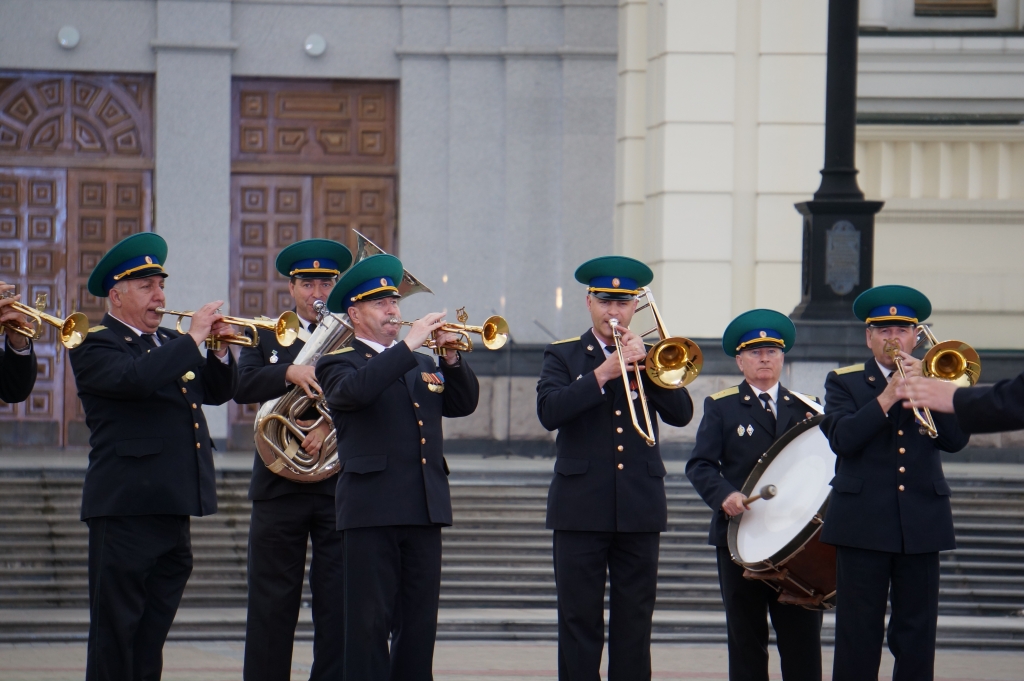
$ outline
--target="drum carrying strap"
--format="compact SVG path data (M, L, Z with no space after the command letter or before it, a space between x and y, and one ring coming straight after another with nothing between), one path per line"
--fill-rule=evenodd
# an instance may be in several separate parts
M823 414L824 410L822 406L815 402L806 395L789 389L789 392L814 410L818 414Z

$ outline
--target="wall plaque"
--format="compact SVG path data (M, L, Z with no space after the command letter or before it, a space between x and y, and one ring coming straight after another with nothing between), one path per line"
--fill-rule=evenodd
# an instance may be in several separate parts
M826 253L826 282L835 293L841 296L849 294L860 282L860 253L861 235L859 230L850 222L846 220L837 221L827 232Z

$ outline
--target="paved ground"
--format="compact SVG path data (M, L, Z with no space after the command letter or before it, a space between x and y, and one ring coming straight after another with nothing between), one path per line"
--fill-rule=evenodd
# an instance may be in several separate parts
M435 655L434 674L435 681L540 681L556 679L556 649L554 643L513 643L438 642ZM85 644L0 644L0 677L6 681L80 681L84 675ZM241 678L243 644L235 642L167 643L163 680L168 681L232 681ZM725 646L656 644L653 648L654 679L684 679L688 681L716 681L728 678ZM936 681L1016 681L1022 678L1024 653L969 651L939 651L936 662ZM311 645L301 642L295 648L292 680L308 679ZM891 678L892 659L885 653L879 678ZM771 679L780 679L776 650L771 651ZM830 678L832 652L828 648L824 654L825 678Z

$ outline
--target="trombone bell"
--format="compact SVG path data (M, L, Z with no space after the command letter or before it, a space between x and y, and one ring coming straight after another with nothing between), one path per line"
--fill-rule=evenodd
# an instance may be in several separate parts
M922 361L924 375L952 382L961 387L969 387L974 385L979 381L981 370L980 356L972 346L957 340L949 340L935 345L927 351Z
M669 337L658 342L648 353L645 359L646 374L658 386L670 389L680 388L689 384L700 374L703 364L703 356L699 346L690 339L681 337Z

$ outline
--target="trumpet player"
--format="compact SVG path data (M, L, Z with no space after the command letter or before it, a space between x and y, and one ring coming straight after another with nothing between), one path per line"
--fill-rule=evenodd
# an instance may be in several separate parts
M20 295L8 297L0 297L0 325L5 329L5 344L4 351L0 357L0 400L10 404L24 401L31 393L35 383L37 371L37 362L30 339L11 330L9 325L23 325L27 323L25 316L10 306L20 299ZM0 294L7 294L14 289L13 285L0 281Z
M308 540L312 545L310 576L314 637L311 679L342 679L343 647L337 643L344 627L341 535L335 529L334 478L306 483L289 480L270 471L257 453L248 495L252 503L248 550L248 604L243 672L244 680L286 681L291 678L293 640L300 609ZM289 279L289 289L300 324L299 339L285 348L272 332L259 329L260 344L242 349L239 361L239 384L234 401L241 403L264 402L281 396L297 385L311 398L321 393L312 366L292 364L318 323L314 303L327 301L339 275L351 265L352 255L344 245L325 239L311 239L295 243L282 250L276 260L276 270ZM301 446L313 455L319 451L330 431L326 423L308 433Z
M769 652L768 614L776 633L783 677L787 681L819 681L822 677L820 637L822 613L779 600L781 594L760 580L744 579L744 568L732 561L728 541L729 519L747 510L740 490L760 458L787 430L817 411L805 401L818 402L818 398L793 392L780 383L786 353L793 347L797 335L793 322L786 316L773 310L757 309L743 313L730 322L723 335L722 346L725 354L734 357L744 380L739 384L706 397L693 451L685 469L688 479L713 512L708 543L716 547L719 582L727 619L729 678L739 681L767 681Z
M453 524L447 469L443 454L442 417L468 416L476 409L479 395L478 380L459 351L452 349L459 336L443 331L445 312L428 314L413 323L403 342L396 339L401 328L398 287L404 272L401 262L392 255L381 254L362 259L339 280L327 303L331 312L347 312L356 337L351 345L323 357L316 366L316 377L330 408L336 431L340 466L336 495L336 519L344 544L344 634L344 679L426 681L432 678L432 659L436 632L441 563L441 527ZM417 350L432 336L438 347L449 348L438 363Z
M656 590L660 534L667 526L667 503L664 487L665 468L658 445L650 446L632 426L628 403L640 404L635 372L623 377L618 353L629 367L643 362L648 350L642 339L628 328L637 306L637 293L654 279L649 267L630 258L610 256L587 261L576 270L575 278L587 287L586 304L593 326L581 336L547 345L538 387L537 408L540 421L547 430L558 430L554 475L548 495L546 528L553 530L553 554L558 606L558 664L560 681L598 680L604 642L604 603L606 576L611 584L608 653L608 681L651 678L650 641ZM670 425L684 427L693 417L692 403L686 388L672 390L657 386L641 371L650 410ZM657 435L657 421L653 418L653 435ZM617 350L615 333L621 333Z
M80 512L90 531L88 564L90 617L86 672L87 680L159 679L162 667L162 648L192 568L189 516L204 516L216 512L217 504L211 438L201 405L226 403L234 395L238 369L227 348L202 354L207 336L232 333L217 311L223 301L209 302L194 313L188 334L160 327L164 282L167 245L159 235L140 232L121 241L105 254L88 278L89 293L109 301L102 325L92 329L82 344L68 352L90 432L90 451Z
M911 410L903 407L897 395L901 369L909 377L922 375L921 363L909 354L916 345L917 325L931 314L931 303L923 293L909 287L891 285L872 288L859 295L852 306L855 316L866 324L865 338L872 357L862 363L830 371L826 380L825 419L820 425L837 457L836 472L821 541L837 546L837 616L833 679L856 681L878 678L887 602L891 605L887 644L895 659L894 680L933 678L939 587L939 552L955 548L949 486L943 475L939 451L957 452L969 441L953 416L935 415L936 439L922 433Z

